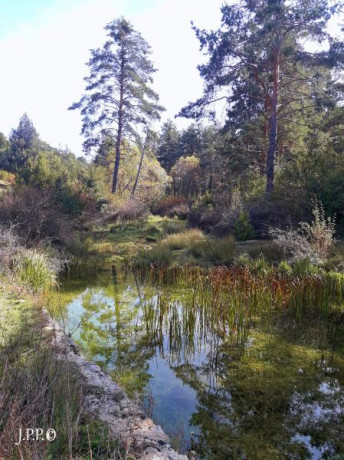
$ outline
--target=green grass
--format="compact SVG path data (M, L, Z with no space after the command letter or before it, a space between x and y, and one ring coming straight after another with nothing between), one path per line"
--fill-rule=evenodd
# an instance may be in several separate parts
M17 258L14 272L19 282L34 292L38 293L51 288L57 284L57 274L50 262L49 255L35 250L26 250Z
M180 232L166 236L161 242L160 244L166 247L172 251L180 249L187 249L191 248L201 242L206 240L206 237L203 232L197 229L191 229Z

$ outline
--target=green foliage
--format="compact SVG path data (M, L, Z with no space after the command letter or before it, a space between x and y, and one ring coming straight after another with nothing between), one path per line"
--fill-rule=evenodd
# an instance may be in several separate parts
M28 117L26 113L21 118L18 126L16 129L12 129L9 140L10 142L10 147L7 158L5 159L4 163L7 169L11 172L17 172L23 168L26 167L29 161L34 161L37 156L39 144L39 137L37 132L33 125L32 121Z
M285 261L281 261L278 266L277 269L278 272L284 276L289 275L291 275L293 271L292 267Z
M175 194L183 196L187 198L190 196L196 195L199 191L200 183L200 160L193 155L192 156L182 157L178 159L178 160L171 170L171 175L173 179L173 189Z
M52 261L46 253L35 250L27 250L17 256L14 272L20 283L24 285L31 290L36 293L48 290L49 289L56 285L58 270L53 266Z
M316 265L308 258L301 258L303 259L299 259L295 260L292 266L293 275L296 276L300 276L317 275L322 272L318 265Z
M5 170L0 170L0 180L2 180L11 184L14 184L15 182L15 175Z
M180 135L175 125L170 119L162 125L162 126L159 138L157 152L157 157L161 165L165 170L169 172L173 166L183 153L180 148Z
M116 193L118 186L118 175L121 162L122 146L125 139L136 143L140 135L139 127L148 125L150 121L160 119L160 112L164 109L158 103L158 96L149 85L155 70L149 57L151 53L150 46L124 17L113 21L105 26L108 39L102 48L91 50L91 57L88 63L90 74L86 78L87 83L86 93L79 102L73 104L70 108L71 110L80 109L83 123L82 133L85 137L84 150L88 152L104 143L104 133L108 134L115 128L114 140L115 148L115 164L113 174L112 192Z
M328 103L335 100L327 89L331 78L326 68L340 67L342 43L330 36L325 29L330 17L340 10L340 1L334 6L328 1L319 2L315 0L290 3L286 0L275 2L259 1L253 9L253 3L249 0L224 5L221 9L222 21L219 30L208 32L193 26L202 48L206 50L209 56L208 62L199 66L199 71L205 82L203 96L195 102L182 109L179 115L197 119L206 114L211 114L210 104L225 92L228 111L227 128L232 131L232 136L239 150L245 149L254 152L253 159L267 178L267 191L270 195L273 190L276 156L286 139L293 144L294 132L297 122L311 106L315 109L327 99ZM310 54L305 52L302 40L306 34L313 41L326 38L332 43L329 50ZM307 108L305 112L305 100L307 100ZM278 76L283 73L283 79Z
M254 239L255 235L253 227L250 221L249 216L247 212L242 210L240 213L238 218L234 226L234 235L236 240L239 241L244 241Z

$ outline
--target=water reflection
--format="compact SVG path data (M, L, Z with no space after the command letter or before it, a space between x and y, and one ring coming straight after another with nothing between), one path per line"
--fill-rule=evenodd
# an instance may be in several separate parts
M221 300L221 308L215 307L213 293L196 289L198 284L185 281L170 284L146 282L136 275L113 269L112 273L104 273L95 281L87 280L83 283L65 282L56 301L64 316L67 330L71 332L87 356L97 362L113 374L115 380L122 384L131 395L140 394L153 417L183 447L196 449L201 457L213 459L248 458L320 458L325 455L344 454L343 416L344 412L343 376L343 325L339 314L304 317L302 321L285 312L273 313L262 321L255 315L239 317L226 311L226 295Z

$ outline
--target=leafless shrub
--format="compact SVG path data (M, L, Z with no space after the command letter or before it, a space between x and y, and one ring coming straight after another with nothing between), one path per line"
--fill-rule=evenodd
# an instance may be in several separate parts
M24 249L21 243L20 238L16 234L13 227L0 227L0 269L3 273L7 273L14 268L15 261L18 256Z
M270 235L274 240L274 244L283 251L285 257L290 261L291 261L309 258L312 263L318 263L319 259L317 254L307 237L300 232L300 230L292 230L270 229Z
M148 205L143 201L136 198L132 198L114 205L108 205L104 210L104 217L105 223L119 223L131 221L146 217L148 213Z
M326 217L322 205L316 202L313 211L313 219L311 223L301 222L296 230L292 230L270 229L270 234L274 239L274 243L283 250L284 254L292 261L304 259L308 258L311 262L316 264L327 259L329 253L335 242L334 236L335 232L335 222L334 218Z
M313 219L311 223L303 222L300 225L300 229L305 235L311 243L315 251L321 259L327 259L328 256L335 242L335 218L326 217L323 207L321 203L315 203L313 210Z
M15 191L14 194L7 194L2 197L0 203L0 225L7 227L14 226L17 233L25 245L35 245L39 242L47 240L56 244L67 245L72 243L74 233L70 222L66 216L59 210L50 191L41 191L31 187L24 187Z

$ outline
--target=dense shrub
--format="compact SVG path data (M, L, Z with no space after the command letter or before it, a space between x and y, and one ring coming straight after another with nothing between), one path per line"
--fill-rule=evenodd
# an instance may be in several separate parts
M287 230L275 229L271 229L270 234L275 240L275 244L284 251L285 256L291 261L308 260L314 264L325 261L329 255L335 241L334 239L335 227L334 219L328 218L325 216L323 208L320 203L316 203L313 212L313 219L310 223L306 222L301 222L296 230L291 229Z
M73 240L73 229L69 219L57 206L51 191L44 191L31 187L23 187L17 190L12 194L7 193L1 197L0 204L0 224L7 227L14 226L17 234L21 237L25 245L33 245L38 243L39 241L46 240L52 243L69 246Z
M219 198L216 204L206 195L198 202L194 204L188 217L189 226L199 228L220 237L224 237L232 233L238 241L243 241L254 238L255 234L248 212L244 210L240 198L235 194L231 197L225 194Z
M264 198L250 203L248 206L249 217L255 232L256 237L261 238L268 238L270 235L270 228L276 228L285 229L291 226L295 226L300 219L288 208L287 204L282 201Z
M191 227L196 227L206 231L210 231L220 222L221 216L212 206L198 205L200 206L195 205L191 210L188 217L188 222Z

